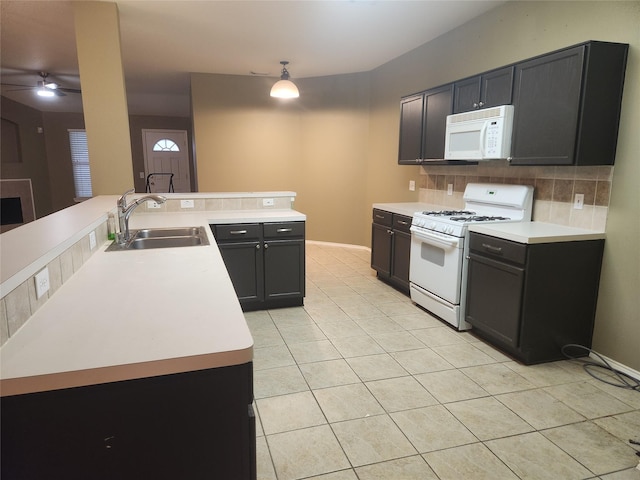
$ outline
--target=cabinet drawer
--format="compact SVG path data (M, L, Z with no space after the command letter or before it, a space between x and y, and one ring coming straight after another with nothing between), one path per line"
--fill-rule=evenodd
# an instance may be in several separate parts
M524 265L526 261L527 246L516 242L472 232L470 235L470 241L469 245L470 251L517 264Z
M305 231L305 226L304 222L283 222L279 223L264 223L264 238L279 238L300 237L304 237Z
M261 225L256 223L248 223L246 224L232 224L214 225L214 235L217 241L226 241L230 240L241 241L245 239L256 239L261 237Z
M393 214L393 229L409 233L412 220L412 218L410 217L398 214Z
M394 217L392 213L382 210L377 209L373 209L373 222L385 226L392 227L393 223L392 217Z

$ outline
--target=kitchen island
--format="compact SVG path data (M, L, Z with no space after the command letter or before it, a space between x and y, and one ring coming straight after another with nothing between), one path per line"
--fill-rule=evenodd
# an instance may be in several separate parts
M210 246L105 252L109 242L101 235L86 262L2 345L0 390L2 395L2 475L7 478L255 478L255 422L252 409L252 351L253 341L209 224L249 221L301 221L305 216L290 209L239 209L234 211L220 210L142 212L131 217L130 228L205 226ZM19 255L26 267L8 265L17 271L3 281L3 296L12 284L20 284L75 242L102 229L108 213L115 210L115 197L96 197L53 218L45 218L38 232L40 220L12 231L6 242L2 236L2 261ZM17 254L15 248L29 249L37 260ZM20 242L20 229L27 235Z

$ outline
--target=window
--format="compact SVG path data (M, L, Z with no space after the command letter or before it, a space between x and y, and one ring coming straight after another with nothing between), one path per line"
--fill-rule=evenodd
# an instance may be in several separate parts
M179 152L180 150L179 146L176 143L169 139L160 139L153 147L153 151L170 151Z
M85 130L73 129L68 129L70 146L76 197L83 198L92 197L92 190L90 168L86 132Z

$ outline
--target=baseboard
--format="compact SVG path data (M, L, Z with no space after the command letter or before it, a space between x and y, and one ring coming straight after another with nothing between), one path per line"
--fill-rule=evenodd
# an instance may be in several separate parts
M600 360L597 355L603 358L612 368L628 375L636 380L640 381L640 371L635 370L627 366L605 356L599 353L598 352L596 356L593 351L589 356L592 360L600 362Z
M305 243L310 244L337 247L351 248L369 251L372 250L368 247L358 245L338 243L321 241L307 240L306 239Z

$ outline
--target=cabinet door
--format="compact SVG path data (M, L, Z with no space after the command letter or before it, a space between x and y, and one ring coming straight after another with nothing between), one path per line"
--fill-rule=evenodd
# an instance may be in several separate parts
M387 227L376 224L372 224L371 259L371 267L378 272L378 275L385 277L389 277L391 273L391 260L392 238L392 231Z
M393 252L391 278L404 288L407 292L409 289L409 267L411 240L411 234L396 230L395 229L393 237Z
M541 57L516 65L515 70L514 108L514 119L512 143L512 164L549 165L569 165L574 163L574 159L580 104L581 81L586 47L581 46Z
M290 240L264 240L264 274L265 280L264 287L266 300L271 300L303 297L305 292L305 256L304 239Z
M524 269L490 259L471 253L468 268L466 315L466 321L482 332L505 345L516 348L519 344L519 336L521 321L521 312L524 278Z
M400 113L399 153L398 164L419 164L422 157L423 104L424 100L424 96L422 94L414 96L401 100Z
M480 98L481 86L481 76L471 77L471 78L455 82L454 85L454 102L453 113L460 113L470 111L478 108L478 103Z
M425 110L424 117L422 159L430 160L437 159L444 159L446 124L446 117L452 113L453 89L453 84L450 84L427 91L424 95Z
M512 103L514 69L513 65L508 67L503 68L486 73L482 77L482 82L479 106L481 108L486 108L503 105L507 105Z
M262 301L264 297L263 293L264 289L263 258L263 250L259 241L248 241L250 242L224 243L218 245L225 264L239 300L242 304Z
M514 66L509 66L473 77L455 82L454 87L454 104L453 113L459 113L496 106L511 104L512 100Z

